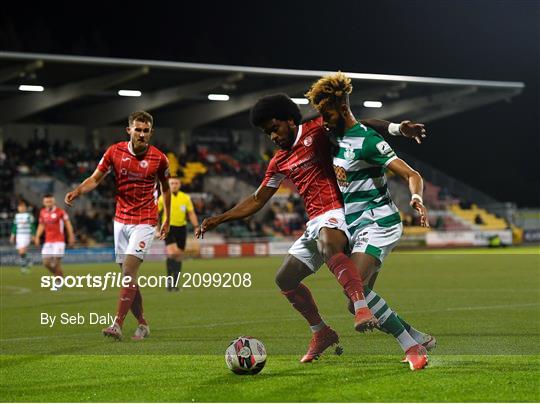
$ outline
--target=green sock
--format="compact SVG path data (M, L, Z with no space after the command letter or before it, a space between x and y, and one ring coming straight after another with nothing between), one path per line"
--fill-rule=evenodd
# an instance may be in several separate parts
M379 322L379 327L384 331L394 336L397 340L403 350L406 351L411 347L417 344L413 337L409 333L393 311L389 307L382 297L368 287L364 287L364 293L368 307Z

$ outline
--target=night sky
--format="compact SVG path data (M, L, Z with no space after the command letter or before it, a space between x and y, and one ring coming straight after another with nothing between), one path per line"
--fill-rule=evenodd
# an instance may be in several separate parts
M39 3L11 2L2 5L0 16L0 50L136 58L290 68L313 69L493 80L524 81L527 88L511 104L501 102L433 122L428 126L430 138L420 147L401 139L395 139L395 146L501 200L517 202L521 206L540 206L540 123L540 1L329 1L290 1L213 2L201 1L191 6L178 2L121 3L117 2L43 2Z

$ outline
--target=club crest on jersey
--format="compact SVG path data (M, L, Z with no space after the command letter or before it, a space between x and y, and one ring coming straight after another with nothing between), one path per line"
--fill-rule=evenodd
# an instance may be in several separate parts
M51 216L52 219L56 219L57 216L56 213L52 213Z
M143 160L139 162L139 166L142 168L147 168L148 166L148 162L145 160Z
M303 141L303 144L307 147L311 146L313 142L313 140L312 136L310 136L306 137Z
M329 223L337 225L338 224L338 220L336 218L332 217L333 218L329 218L328 221Z
M141 249L144 249L146 245L144 241L140 241L139 246Z
M354 160L355 156L354 150L352 146L350 145L349 144L346 148L345 153L344 151L344 156L346 160Z

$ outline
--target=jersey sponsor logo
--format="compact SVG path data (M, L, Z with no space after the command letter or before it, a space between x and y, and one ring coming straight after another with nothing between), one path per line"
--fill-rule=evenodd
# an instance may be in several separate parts
M306 137L303 141L304 145L307 147L311 146L313 142L313 140L312 136L310 136Z
M139 162L139 166L142 168L147 168L148 166L148 162L145 160L143 160Z
M344 151L344 156L346 160L354 160L355 156L354 150L352 146L350 145L349 144L346 148L345 153Z
M120 172L121 175L123 176L127 176L128 172L126 168L122 168Z
M347 182L347 178L345 169L342 167L334 165L333 167L339 187L346 187L350 184Z
M122 160L123 162L128 161L131 159L128 157L123 157Z
M385 141L382 141L378 143L377 142L376 147L381 154L387 154L393 151L389 144Z

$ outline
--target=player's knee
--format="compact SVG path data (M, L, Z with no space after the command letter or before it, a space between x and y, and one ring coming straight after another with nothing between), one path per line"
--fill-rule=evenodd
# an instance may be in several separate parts
M275 277L275 282L278 287L283 291L294 289L299 286L297 285L300 283L295 280L290 278L286 273L282 271L278 271L278 272Z
M344 246L341 245L341 243L333 242L322 242L320 243L319 244L319 250L325 262L327 262L335 255L344 251Z

